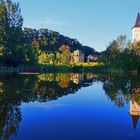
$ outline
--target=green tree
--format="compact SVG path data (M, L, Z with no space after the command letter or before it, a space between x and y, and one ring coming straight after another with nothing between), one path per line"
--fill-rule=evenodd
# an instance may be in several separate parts
M21 11L19 7L19 3L14 3L10 0L1 0L0 3L1 7L0 14L1 23L0 27L2 35L2 42L3 42L1 46L3 47L3 58L6 63L11 65L15 65L21 60L18 60L16 59L18 54L16 52L18 46L22 46L22 29L23 19L21 15Z
M39 59L38 60L40 64L46 64L48 60L47 55L45 52L43 52L39 55Z
M25 64L33 65L37 63L38 61L38 57L36 52L34 48L32 48L32 46L25 45L24 48L25 48L24 52L25 56L24 54L25 58Z
M126 35L120 35L119 37L118 35L117 41L116 39L118 46L118 47L120 50L121 51L126 47L126 43L127 43L126 39L127 39Z
M59 64L61 63L61 57L60 52L57 52L56 55L56 63Z
M8 44L8 37L7 39L8 33L9 24L8 21L8 17L6 8L4 4L4 1L1 0L0 3L0 59L3 60L2 57L3 59L4 51L5 48Z
M61 56L60 60L61 64L69 64L70 62L71 53L70 52L70 47L67 45L62 45L59 49Z

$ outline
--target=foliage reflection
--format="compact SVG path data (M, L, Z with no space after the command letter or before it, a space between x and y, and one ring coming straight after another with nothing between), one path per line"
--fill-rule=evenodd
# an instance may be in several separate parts
M68 74L57 73L53 74L49 73L47 74L34 75L26 76L28 75L9 76L11 75L0 76L0 136L5 139L9 139L10 135L16 135L19 127L19 123L21 122L22 118L20 107L22 103L36 102L47 102L52 100L56 100L61 97L64 96L77 93L77 91L83 87L91 86L95 82L101 82L106 95L111 102L114 102L115 105L122 108L123 107L130 102L130 108L129 112L132 117L134 127L135 129L140 115L140 80L138 76L134 76L120 75L105 75L83 74L78 74L74 73Z

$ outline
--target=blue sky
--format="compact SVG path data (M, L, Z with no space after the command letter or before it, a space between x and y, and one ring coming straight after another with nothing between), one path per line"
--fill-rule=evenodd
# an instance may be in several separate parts
M22 14L24 19L24 26L35 28L47 28L51 30L57 31L63 34L72 38L75 38L83 44L88 45L94 48L99 51L104 50L110 41L116 38L118 35L123 34L127 35L130 40L131 38L131 29L135 22L136 16L139 11L140 13L140 0L13 0L19 2L22 10Z

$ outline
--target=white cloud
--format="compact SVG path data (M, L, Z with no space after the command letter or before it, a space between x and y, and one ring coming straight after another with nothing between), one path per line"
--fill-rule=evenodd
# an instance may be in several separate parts
M63 104L58 104L60 103L56 104L43 103L39 103L35 102L36 103L30 103L28 104L24 103L23 106L26 107L37 108L47 110L49 109L62 108L66 106Z
M36 28L49 27L59 27L57 26L62 27L66 26L66 24L62 22L52 19L45 19L43 20L35 20L29 21L25 22L27 21L24 22L24 26Z
M46 20L38 21L38 23L44 25L44 24L47 25L54 25L61 26L65 26L65 24L61 22L49 19Z

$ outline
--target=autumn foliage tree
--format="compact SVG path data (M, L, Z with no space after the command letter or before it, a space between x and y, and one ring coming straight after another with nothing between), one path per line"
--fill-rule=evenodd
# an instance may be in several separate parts
M69 64L70 62L71 53L70 52L70 47L67 45L63 45L59 48L60 56L61 56L60 59L61 64Z

